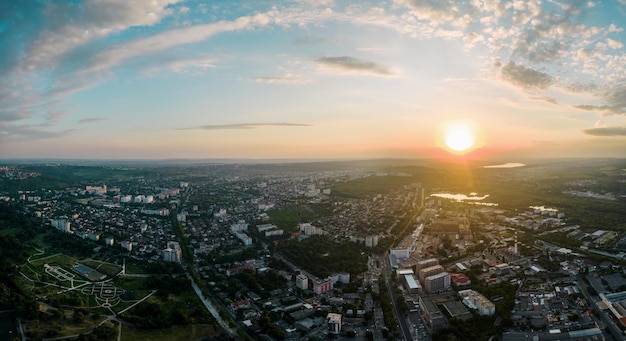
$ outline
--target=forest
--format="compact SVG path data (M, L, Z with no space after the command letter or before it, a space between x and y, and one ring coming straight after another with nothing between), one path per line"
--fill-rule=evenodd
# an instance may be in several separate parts
M323 235L321 236L312 236L301 241L293 239L279 244L276 250L292 262L309 272L321 278L324 278L334 273L343 273L347 272L353 275L363 272L367 270L367 254L361 245L355 243L335 241L328 236Z

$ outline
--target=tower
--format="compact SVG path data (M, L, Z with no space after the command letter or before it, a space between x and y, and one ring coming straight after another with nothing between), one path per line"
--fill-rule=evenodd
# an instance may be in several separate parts
M517 230L515 231L514 246L514 255L517 256L518 256L518 245L517 234Z

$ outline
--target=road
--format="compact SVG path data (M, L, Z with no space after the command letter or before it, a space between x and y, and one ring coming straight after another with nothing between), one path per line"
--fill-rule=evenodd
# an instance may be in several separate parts
M218 310L214 307L211 301L204 296L201 290L188 272L186 274L191 283L193 289L206 308L216 320L223 329L232 337L237 337L237 332L229 326L227 322L223 320L219 314Z
M405 317L403 312L400 311L396 303L396 297L394 288L392 288L392 284L390 279L391 267L389 260L388 253L384 253L386 254L381 257L385 258L382 260L383 268L382 273L383 273L393 308L396 321L398 322L404 340L411 340L413 339L410 328Z

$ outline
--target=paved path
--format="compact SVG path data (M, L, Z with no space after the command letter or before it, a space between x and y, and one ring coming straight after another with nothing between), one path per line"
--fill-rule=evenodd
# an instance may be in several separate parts
M158 290L153 290L152 292L140 300L136 302L130 306L117 313L117 315L120 315L134 307L156 293L157 291Z
M189 273L186 274L191 283L192 287L196 293L198 297L202 302L206 308L212 315L224 330L232 337L237 337L238 335L236 331L229 326L227 322L222 319L217 310L213 305L211 301L204 296L201 290L195 282Z

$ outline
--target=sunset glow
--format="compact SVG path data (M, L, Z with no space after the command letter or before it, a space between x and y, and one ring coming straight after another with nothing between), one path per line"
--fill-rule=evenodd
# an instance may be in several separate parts
M552 2L548 1L336 1L332 0L199 2L186 0L120 1L3 1L0 11L8 15L0 21L0 84L0 158L329 158L426 157L436 150L447 154L493 156L623 156L626 143L626 70L624 22L625 1ZM474 122L482 132L469 125L434 137L440 123L460 117Z
M475 145L475 139L473 134L468 126L460 125L455 125L450 127L449 127L445 133L445 145L450 149L455 152L462 153L466 152Z

